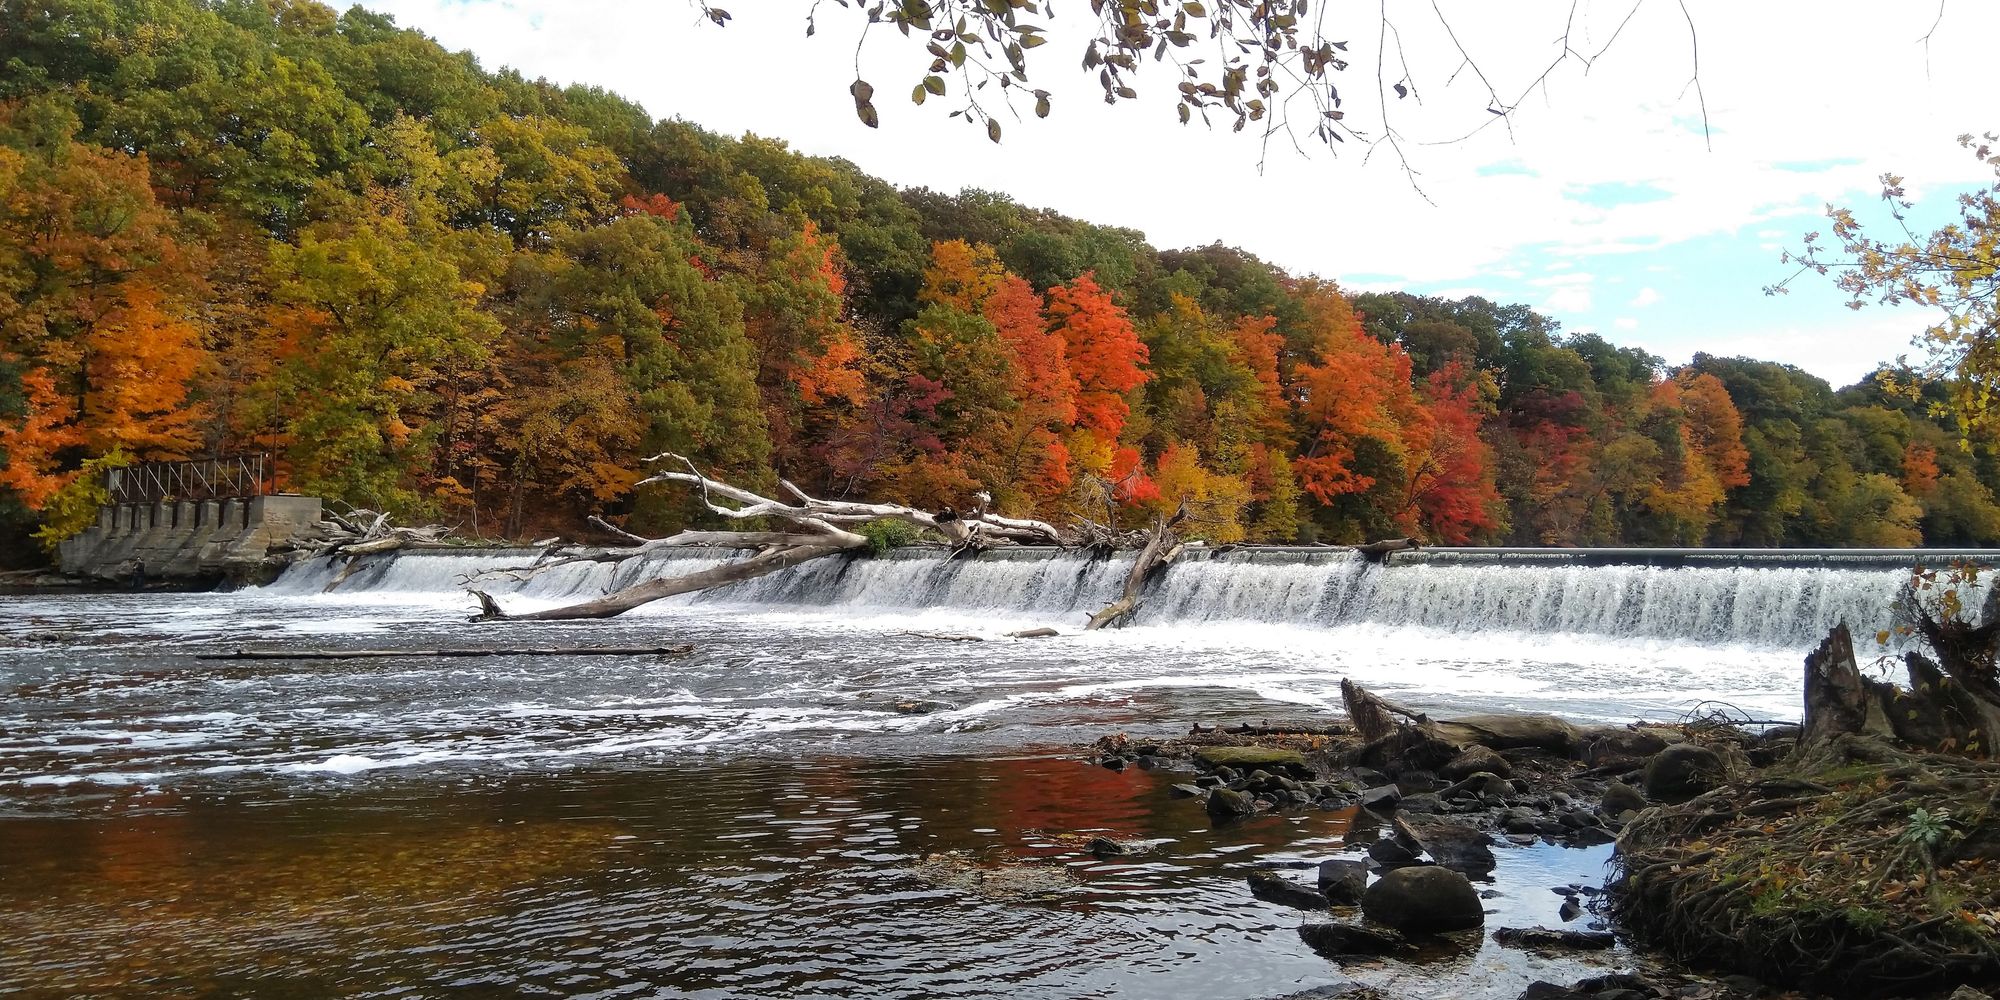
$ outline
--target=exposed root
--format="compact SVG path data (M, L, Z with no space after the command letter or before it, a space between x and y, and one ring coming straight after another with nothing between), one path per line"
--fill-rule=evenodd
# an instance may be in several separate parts
M1992 762L1903 750L1872 736L1842 733L1795 760L1783 773L1767 770L1756 781L1726 786L1679 805L1645 810L1629 823L1618 841L1621 873L1613 887L1616 913L1634 937L1686 961L1748 972L1765 979L1851 995L1887 995L2000 980L2000 781Z

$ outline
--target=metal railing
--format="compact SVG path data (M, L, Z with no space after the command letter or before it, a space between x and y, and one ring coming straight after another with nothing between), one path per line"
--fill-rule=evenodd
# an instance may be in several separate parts
M141 463L107 472L106 484L110 503L117 504L177 500L229 499L262 496L268 492L267 453L222 456L194 461Z

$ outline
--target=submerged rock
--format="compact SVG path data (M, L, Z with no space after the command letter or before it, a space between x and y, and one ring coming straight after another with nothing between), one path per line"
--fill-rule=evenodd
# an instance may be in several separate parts
M1398 869L1387 873L1366 890L1363 900L1363 912L1368 919L1405 933L1420 934L1466 929L1481 926L1484 920L1483 906L1476 892L1464 875L1439 866L1423 866Z
M1142 841L1124 841L1102 836L1091 837L1085 848L1088 852L1099 858L1113 857L1136 856L1150 853L1153 849L1153 845Z
M1318 891L1272 873L1256 872L1248 875L1247 879L1251 893L1255 897L1264 901L1306 910L1323 910L1330 907L1330 901Z
M1343 922L1307 923L1300 927L1298 933L1303 942L1319 954L1332 958L1354 955L1384 955L1406 950L1411 946L1401 934L1391 930Z

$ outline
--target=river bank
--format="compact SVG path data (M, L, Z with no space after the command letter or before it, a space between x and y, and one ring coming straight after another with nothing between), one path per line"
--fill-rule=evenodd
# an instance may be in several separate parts
M1299 937L1345 972L1391 960L1415 964L1489 940L1506 947L1577 955L1631 944L1640 963L1571 983L1536 981L1519 1000L1791 996L1980 998L2000 980L2000 874L1987 868L2000 855L1990 763L1899 747L1875 734L1845 734L1800 748L1800 726L1740 727L1712 717L1683 724L1576 727L1548 717L1489 716L1381 733L1338 720L1201 728L1173 741L1102 737L1085 758L1101 767L1192 772L1173 792L1200 802L1218 827L1269 814L1332 810L1352 813L1342 847L1300 878L1251 875L1252 893L1302 910ZM1605 880L1546 887L1566 900L1553 921L1526 927L1496 923L1480 888L1511 850L1615 844ZM1349 717L1368 729L1371 695L1355 692ZM1410 742L1448 731L1456 738L1419 749ZM1378 996L1359 988L1300 996ZM1118 854L1122 845L1100 842L1099 853Z

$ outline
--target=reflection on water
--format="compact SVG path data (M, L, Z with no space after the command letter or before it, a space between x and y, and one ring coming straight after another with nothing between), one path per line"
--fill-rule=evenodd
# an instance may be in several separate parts
M477 783L366 779L287 795L128 801L110 817L20 817L0 826L0 989L27 995L437 996L442 995L749 997L1261 997L1337 980L1342 971L1298 943L1299 912L1252 899L1242 876L1259 866L1319 860L1345 850L1349 814L1313 812L1213 829L1195 802L1167 798L1164 774L1107 771L1072 760L929 757L897 761L756 758L638 770L522 776ZM1415 996L1515 996L1529 979L1578 975L1576 965L1497 949L1491 944L1433 965L1350 968L1347 973ZM1555 884L1600 879L1605 850L1503 849L1490 926L1557 922ZM1077 850L1076 832L1161 842L1152 855L1099 860Z
M1795 711L1797 651L1551 635L1460 635L1418 628L1300 629L1264 624L1132 629L1035 641L940 642L917 631L999 632L1045 621L937 609L871 614L688 607L601 623L464 626L462 601L381 594L333 598L210 595L0 597L0 993L36 996L468 996L1268 998L1353 975L1398 996L1514 998L1530 977L1564 981L1583 971L1484 944L1433 964L1338 968L1298 942L1299 913L1252 899L1242 876L1255 865L1315 862L1346 851L1347 815L1314 812L1213 829L1196 803L1166 797L1166 774L1095 769L1053 751L1120 730L1136 735L1329 711L1343 676L1438 713L1520 708L1621 720L1719 696L1774 717ZM1555 884L1599 881L1606 850L1502 849L1489 927L1557 923ZM693 656L435 659L419 651L485 641L514 645L695 643ZM350 661L202 662L194 653L242 646L403 648L412 656ZM1088 832L1160 843L1150 855L1099 860L1078 850Z

